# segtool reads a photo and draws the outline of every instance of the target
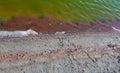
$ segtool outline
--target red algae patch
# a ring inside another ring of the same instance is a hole
[[[97,21],[87,23],[79,22],[75,23],[67,22],[59,20],[56,19],[50,16],[46,15],[40,18],[28,17],[15,17],[9,20],[3,21],[1,26],[0,29],[3,30],[13,31],[20,30],[26,30],[31,29],[37,32],[46,33],[47,33],[64,32],[62,31],[66,32],[70,32],[72,31],[79,32],[109,32],[115,30],[111,27],[114,27],[118,29],[120,28],[120,22],[115,20],[111,21],[107,21],[107,20],[103,22]]]

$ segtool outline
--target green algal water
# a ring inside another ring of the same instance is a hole
[[[7,18],[13,16],[19,15],[30,16],[34,16],[38,17],[45,14],[48,14],[54,17],[65,20],[70,21],[92,21],[98,19],[102,20],[107,19],[119,19],[120,17],[120,0],[0,0],[0,18]]]

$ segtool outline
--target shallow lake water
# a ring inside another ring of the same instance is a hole
[[[53,17],[69,21],[92,21],[98,19],[102,20],[107,19],[111,20],[112,19],[119,19],[120,15],[120,0],[0,0],[0,18],[7,18],[15,16],[23,15],[24,16],[33,16],[38,17],[42,15],[47,14],[53,16]]]

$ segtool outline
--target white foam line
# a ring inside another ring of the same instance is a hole
[[[32,35],[38,35],[38,32],[35,31],[31,29],[29,29],[25,31],[0,31],[0,37],[22,37]]]
[[[120,29],[118,29],[114,27],[112,27],[112,29],[120,32]]]
[[[65,32],[63,31],[61,32],[57,32],[54,34],[65,34]]]

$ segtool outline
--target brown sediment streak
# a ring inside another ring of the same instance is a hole
[[[14,54],[14,51],[11,53],[12,52],[0,53],[0,62],[8,62],[20,60],[28,59],[29,61],[29,59],[42,58],[47,58],[51,59],[55,57],[64,57],[64,58],[70,55],[75,55],[86,52],[91,55],[93,55],[97,53],[98,54],[107,53],[113,50],[102,50],[105,48],[109,48],[107,47],[99,47],[100,49],[96,51],[90,51],[89,48],[76,48],[71,50],[69,49],[63,49],[55,50],[48,52],[47,51],[45,52],[37,53],[35,54],[31,52],[26,52],[22,51],[16,52]],[[86,50],[88,51],[83,51]]]

